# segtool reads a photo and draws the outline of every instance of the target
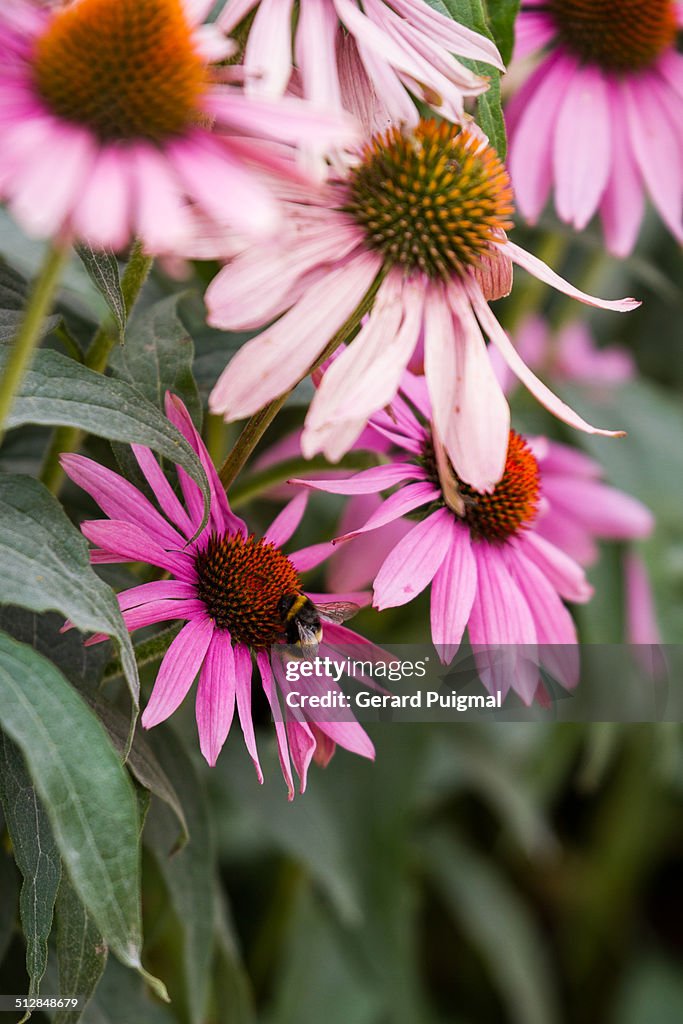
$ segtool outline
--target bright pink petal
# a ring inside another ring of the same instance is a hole
[[[123,611],[152,602],[170,599],[196,599],[196,589],[193,584],[175,580],[160,580],[141,584],[121,592],[117,596],[120,609]]]
[[[181,531],[186,538],[191,538],[195,531],[192,521],[170,485],[151,449],[134,443],[131,447],[142,472],[153,491],[156,498],[162,510],[168,517]]]
[[[284,508],[274,520],[265,532],[263,539],[277,547],[283,547],[291,538],[297,529],[303,517],[306,508],[308,496],[305,492],[295,496]]]
[[[611,162],[611,124],[607,82],[598,67],[589,66],[580,69],[569,82],[559,113],[554,138],[555,205],[560,218],[572,224],[578,230],[582,230],[594,214],[607,183]]]
[[[636,242],[644,211],[644,186],[631,148],[625,102],[619,82],[609,82],[610,114],[613,126],[612,167],[608,185],[601,202],[601,214],[607,246],[614,255],[624,257],[631,252]]]
[[[150,728],[164,721],[174,713],[183,701],[191,686],[208,650],[214,631],[214,623],[209,619],[204,617],[188,622],[171,644],[163,658],[151,695],[141,719],[144,728]]]
[[[593,589],[587,580],[583,569],[566,554],[532,531],[528,531],[520,537],[518,542],[522,553],[532,561],[544,574],[555,590],[564,598],[575,603],[585,603],[593,596]]]
[[[390,552],[413,526],[412,521],[400,519],[370,534],[362,534],[340,547],[331,558],[326,578],[329,590],[336,592],[358,589],[369,585]],[[379,506],[382,499],[374,495],[353,497],[345,506],[339,525],[339,535],[345,535],[362,525]]]
[[[201,751],[208,764],[213,767],[228,736],[234,714],[236,687],[234,655],[229,632],[220,630],[214,630],[200,673],[196,699],[196,717]]]
[[[477,584],[476,564],[468,529],[451,517],[449,526],[450,541],[442,563],[432,580],[431,599],[431,628],[432,640],[443,664],[449,664],[457,651],[470,615]]]
[[[292,777],[286,727],[284,722],[275,687],[268,653],[262,651],[257,654],[256,659],[261,676],[263,689],[271,709],[276,734],[279,758],[283,776],[287,785],[289,801],[294,798],[294,786]]]
[[[193,577],[192,560],[180,552],[167,552],[146,530],[131,523],[118,520],[97,520],[81,522],[81,531],[91,542],[130,561],[140,561],[159,566],[186,580]]]
[[[617,540],[636,539],[648,537],[654,528],[654,516],[641,502],[631,496],[597,481],[583,480],[560,480],[550,476],[543,479],[543,493],[546,498],[580,522],[589,531],[599,537]]]
[[[351,495],[374,493],[382,491],[409,480],[424,478],[424,471],[418,466],[406,463],[392,463],[363,470],[346,479],[318,480],[311,480],[300,478],[292,479],[290,483],[329,493]]]
[[[628,551],[625,556],[624,566],[625,570],[627,632],[628,641],[633,644],[646,644],[655,645],[661,643],[661,636],[657,620],[655,603],[645,564],[635,551]]]
[[[288,556],[289,560],[298,572],[305,572],[318,566],[329,557],[334,551],[334,545],[330,542],[322,542],[324,543],[315,544],[292,553]]]
[[[263,775],[257,751],[251,707],[252,660],[250,650],[244,645],[240,644],[234,648],[234,654],[236,685],[236,700],[240,724],[244,737],[245,745],[254,765],[259,783],[263,785]]]
[[[347,535],[338,539],[344,541],[386,525],[422,506],[437,500],[441,497],[441,490],[433,484],[428,482],[419,482],[405,485],[386,499],[382,504],[370,517],[366,523]]]
[[[416,525],[399,543],[383,564],[374,582],[375,599],[374,604],[379,610],[405,604],[422,592],[432,580],[448,550],[450,539],[449,521],[454,515],[447,509],[441,509]]]

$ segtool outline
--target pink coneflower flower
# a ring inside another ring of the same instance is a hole
[[[463,99],[481,94],[489,87],[486,79],[466,68],[454,55],[474,59],[504,70],[498,50],[490,40],[448,17],[421,0],[299,0],[296,18],[293,14],[293,0],[228,0],[217,22],[228,32],[236,31],[239,39],[247,35],[243,63],[247,74],[246,89],[254,95],[280,96],[289,85],[293,69],[292,46],[304,96],[329,109],[342,109],[349,62],[367,76],[389,116],[398,123],[417,124],[418,116],[413,95],[451,120],[461,120],[464,114]],[[252,22],[239,27],[255,9]]]
[[[304,791],[311,759],[326,765],[337,744],[364,757],[374,757],[373,744],[356,721],[309,722],[303,717],[284,717],[277,698],[284,672],[283,657],[274,646],[286,643],[281,600],[304,593],[300,573],[322,562],[331,545],[318,545],[286,555],[282,551],[301,521],[306,502],[300,493],[282,510],[261,539],[249,534],[243,521],[232,512],[206,450],[182,401],[167,395],[166,414],[198,454],[208,476],[211,492],[210,519],[200,536],[196,537],[204,513],[200,488],[178,467],[178,476],[185,504],[175,495],[150,449],[133,445],[135,457],[160,506],[158,510],[134,485],[88,458],[71,454],[61,457],[68,476],[90,494],[109,518],[81,523],[83,534],[96,546],[91,555],[93,563],[140,561],[166,571],[172,578],[140,584],[117,595],[128,630],[179,619],[186,622],[164,656],[141,722],[148,729],[168,719],[183,702],[198,672],[196,715],[201,750],[208,763],[214,766],[230,729],[236,707],[248,752],[262,781],[251,713],[252,654],[259,671],[262,687],[273,713],[281,766],[291,799],[294,793],[290,755]],[[325,622],[320,657],[333,656],[335,644],[358,646],[372,658],[373,645],[343,626]],[[331,600],[362,602],[363,595],[307,595],[317,604]],[[88,642],[107,639],[99,634]]]
[[[419,342],[424,338],[424,365],[436,428],[461,479],[478,490],[491,489],[504,473],[510,423],[508,406],[490,365],[484,334],[488,337],[517,376],[547,408],[564,421],[588,432],[609,433],[590,426],[552,393],[524,364],[490,309],[487,299],[510,291],[513,261],[560,290],[586,303],[624,312],[637,306],[634,300],[602,301],[577,290],[505,236],[513,206],[509,178],[498,157],[475,127],[462,128],[445,122],[423,121],[411,132],[395,128],[375,137],[359,155],[357,163],[314,194],[291,188],[284,204],[286,222],[273,246],[254,245],[221,270],[206,292],[210,324],[229,330],[251,329],[278,318],[267,330],[243,346],[220,377],[210,397],[210,409],[232,421],[252,414],[303,378],[334,336],[364,301],[377,277],[383,278],[361,331],[325,374],[307,415],[302,445],[306,457],[322,451],[334,462],[354,444],[370,415],[390,402]]]
[[[347,122],[312,109],[300,100],[247,97],[235,86],[214,81],[211,63],[224,58],[232,46],[215,26],[201,24],[212,5],[211,0],[80,0],[52,9],[28,0],[6,0],[0,15],[0,195],[30,235],[74,235],[97,247],[121,248],[136,234],[150,251],[167,251],[192,234],[187,200],[216,221],[254,235],[274,230],[277,208],[268,190],[253,174],[253,164],[280,166],[262,142],[341,144],[353,137]]]
[[[643,215],[646,191],[670,231],[683,243],[683,118],[683,57],[676,49],[678,28],[683,24],[683,5],[669,0],[524,0],[517,24],[516,58],[540,53],[540,62],[506,108],[511,139],[510,168],[521,213],[532,222],[540,216],[552,189],[558,216],[581,231],[599,210],[608,249],[616,255],[625,257],[634,247]]]
[[[300,485],[337,494],[364,495],[393,490],[367,521],[340,540],[350,540],[348,558],[354,559],[352,538],[381,531],[408,514],[414,521],[375,571],[370,553],[364,549],[357,577],[374,572],[374,606],[381,609],[407,604],[431,584],[431,636],[445,664],[453,659],[466,629],[475,652],[505,646],[514,659],[497,672],[493,666],[483,673],[484,682],[506,690],[511,686],[529,704],[537,693],[538,675],[532,652],[538,650],[540,659],[566,687],[575,685],[578,671],[575,624],[561,599],[584,603],[593,594],[581,566],[537,531],[541,515],[552,515],[544,497],[543,464],[530,444],[516,432],[510,430],[503,476],[488,494],[467,484],[454,469],[429,426],[432,413],[422,382],[404,378],[411,403],[398,396],[389,410],[373,417],[372,423],[379,432],[391,438],[399,452],[390,464],[366,470],[344,480],[295,480]]]
[[[554,332],[543,316],[531,315],[522,321],[511,337],[519,354],[526,364],[536,372],[546,375],[553,381],[566,381],[588,387],[592,390],[605,390],[625,383],[633,379],[636,373],[635,359],[626,348],[616,344],[603,347],[598,347],[587,324],[581,321],[572,321]],[[491,356],[495,371],[507,394],[519,383],[497,351],[493,349]]]

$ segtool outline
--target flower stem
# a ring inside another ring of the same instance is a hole
[[[219,471],[219,478],[226,492],[242,469],[266,431],[297,385],[294,386],[265,406],[249,419]],[[382,268],[379,272],[368,291],[356,309],[330,340],[314,363],[297,383],[320,367],[336,350],[340,345],[350,340],[367,312],[371,309],[378,290],[386,274],[386,268]]]
[[[64,479],[64,474],[59,461],[60,454],[74,452],[81,444],[84,434],[78,427],[62,426],[55,430],[51,444],[45,458],[41,474],[41,480],[52,493],[57,494]],[[153,262],[152,258],[144,253],[140,242],[135,242],[121,280],[121,290],[127,317],[129,315],[146,280]],[[112,320],[107,320],[98,329],[83,360],[84,365],[95,372],[103,373],[106,368],[112,348],[119,342],[119,330]]]
[[[0,384],[0,444],[4,436],[6,421],[40,339],[43,322],[51,306],[62,272],[70,251],[69,246],[54,244],[48,246],[41,269],[30,290],[22,322],[18,332]]]

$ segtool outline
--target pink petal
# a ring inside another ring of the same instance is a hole
[[[543,479],[543,494],[552,502],[565,511],[596,536],[608,539],[620,540],[644,538],[650,535],[654,527],[654,518],[649,509],[636,499],[599,481],[577,480],[565,481],[551,478]]]
[[[122,248],[130,238],[132,211],[132,185],[130,161],[124,150],[114,146],[109,146],[101,150],[85,184],[72,218],[74,230],[94,248]]]
[[[336,592],[358,589],[369,585],[390,552],[414,524],[408,520],[400,519],[370,534],[362,534],[342,546],[336,551],[329,564],[326,580],[330,590]],[[346,535],[365,522],[381,503],[381,499],[374,495],[354,497],[346,503],[339,525],[339,535]]]
[[[403,538],[384,562],[374,582],[375,599],[374,606],[381,610],[407,603],[424,590],[433,578],[448,550],[450,539],[449,521],[454,517],[450,510],[440,509],[418,524]]]
[[[646,644],[655,645],[661,643],[661,636],[657,620],[655,603],[645,565],[636,552],[630,551],[625,554],[624,566],[625,570],[627,627],[628,641],[633,644]]]
[[[279,758],[283,776],[287,785],[289,801],[294,798],[294,786],[292,777],[286,729],[276,692],[268,654],[262,651],[256,654],[257,663],[261,676],[263,689],[271,708],[276,734]]]
[[[234,714],[236,687],[234,654],[229,633],[223,630],[214,630],[200,673],[196,699],[196,715],[201,751],[208,764],[213,767],[228,736]]]
[[[305,376],[327,343],[355,311],[370,287],[379,267],[380,260],[377,255],[368,253],[354,259],[344,266],[340,267],[312,286],[303,298],[271,327],[242,347],[221,375],[209,398],[210,411],[232,420],[249,416],[294,385]]]
[[[370,517],[366,523],[352,532],[338,539],[344,541],[386,525],[424,505],[437,500],[441,497],[440,489],[430,482],[417,482],[403,487],[387,498],[381,505]]]
[[[171,644],[163,658],[151,695],[141,719],[144,728],[150,728],[164,721],[177,710],[190,688],[208,650],[214,631],[214,624],[209,618],[200,618],[189,621]]]
[[[470,615],[477,583],[476,565],[468,529],[451,517],[449,525],[450,535],[449,545],[443,560],[432,581],[431,598],[431,628],[432,640],[443,664],[449,664],[457,651]]]
[[[470,285],[468,289],[472,304],[482,327],[496,346],[510,368],[536,399],[558,418],[573,427],[587,433],[613,437],[623,436],[623,431],[613,431],[594,427],[558,398],[526,365],[521,358],[478,290]]]
[[[315,544],[297,551],[288,556],[289,560],[298,572],[302,573],[317,567],[330,556],[334,551],[334,545],[330,542],[322,542],[324,543]]]
[[[226,33],[231,32],[253,9],[260,0],[228,0],[216,19],[216,24],[220,25]]]
[[[290,483],[335,494],[364,494],[380,492],[404,481],[423,478],[425,474],[421,467],[415,465],[402,463],[393,463],[362,470],[347,479],[319,480],[312,480],[300,478],[291,479]]]
[[[172,173],[168,162],[156,148],[146,145],[140,145],[131,152],[134,167],[133,186],[133,219],[138,236],[144,240],[146,250],[150,252],[168,252],[178,247],[190,237],[192,232],[192,222],[177,181]]]
[[[245,741],[245,745],[254,765],[259,783],[263,785],[263,775],[257,751],[251,707],[252,660],[250,650],[245,646],[239,643],[234,649],[235,672],[236,682],[236,700],[240,724]]]
[[[246,76],[246,93],[270,97],[281,96],[285,91],[292,73],[292,12],[293,0],[260,0],[259,6],[250,28],[243,62]]]
[[[336,40],[339,33],[339,24],[332,4],[325,0],[300,0],[295,46],[296,59],[301,75],[304,96],[330,110],[343,108],[337,71]],[[354,110],[355,108],[347,104],[345,109]]]
[[[152,602],[176,598],[189,600],[196,599],[196,590],[195,585],[175,580],[162,580],[145,583],[128,589],[117,595],[120,609],[123,611]]]
[[[583,569],[570,557],[534,532],[528,531],[520,537],[518,542],[521,552],[541,570],[555,590],[564,598],[575,603],[585,603],[593,596],[593,589],[587,580]]]
[[[609,82],[610,114],[613,126],[612,167],[608,184],[601,203],[601,214],[607,246],[614,255],[624,257],[631,252],[636,242],[644,211],[644,189],[642,180],[634,158],[630,141],[625,100],[618,82]]]
[[[308,497],[307,493],[300,493],[291,500],[273,521],[263,536],[263,540],[271,543],[277,547],[283,547],[291,538],[297,529],[303,517],[306,508]]]
[[[169,483],[151,449],[134,443],[131,447],[142,472],[153,491],[160,506],[169,519],[178,527],[186,538],[190,538],[194,534],[195,530],[191,520]]]
[[[168,570],[183,579],[191,579],[194,572],[190,558],[180,552],[176,553],[166,551],[153,538],[149,532],[128,522],[117,520],[98,520],[81,522],[81,531],[91,542],[130,561],[140,561],[155,565]]]
[[[590,65],[579,70],[569,81],[559,113],[554,138],[555,203],[560,218],[573,224],[577,230],[582,230],[593,216],[607,184],[611,161],[611,123],[607,84],[602,73],[598,68]]]

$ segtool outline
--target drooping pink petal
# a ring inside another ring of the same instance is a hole
[[[607,187],[603,196],[600,209],[607,246],[614,255],[624,257],[631,252],[636,242],[644,211],[644,188],[642,179],[635,161],[630,141],[625,102],[619,82],[609,81],[610,118],[613,126],[612,167]]]
[[[132,450],[143,474],[152,489],[161,508],[168,517],[181,531],[185,538],[191,538],[195,531],[191,520],[182,504],[177,497],[161,468],[151,449],[133,443]]]
[[[203,661],[214,633],[214,623],[207,617],[200,617],[187,623],[171,644],[162,660],[150,698],[141,718],[143,727],[150,728],[164,721],[176,711],[186,696]]]
[[[239,719],[246,747],[254,765],[259,783],[263,785],[263,775],[257,751],[251,708],[252,658],[249,650],[244,644],[239,644],[234,647],[234,655],[236,686],[236,700]]]
[[[269,97],[279,96],[284,93],[292,73],[291,44],[291,25],[293,0],[261,0],[250,29],[243,61],[245,72],[245,88],[247,93]]]
[[[443,664],[449,664],[457,651],[470,615],[477,583],[477,570],[468,529],[452,517],[449,524],[450,540],[444,558],[432,581],[430,614],[432,640]]]
[[[283,547],[291,538],[297,529],[303,517],[307,503],[308,495],[302,492],[296,495],[284,508],[273,521],[264,534],[263,539],[278,547]]]
[[[400,519],[370,534],[362,534],[340,547],[331,558],[326,577],[329,590],[336,592],[355,590],[369,585],[390,552],[414,524],[408,520]],[[374,495],[354,497],[346,503],[339,525],[339,535],[345,535],[362,525],[379,506],[382,499]]]
[[[240,348],[219,378],[209,398],[210,411],[232,419],[240,419],[252,414],[276,397],[288,390],[304,377],[329,340],[342,326],[356,309],[370,287],[379,268],[380,260],[378,255],[367,253],[338,268],[312,286],[301,300],[272,326]]]
[[[517,541],[523,554],[536,564],[559,594],[568,600],[577,603],[585,603],[593,596],[593,589],[587,580],[583,569],[566,554],[532,531],[527,531]]]
[[[634,551],[627,551],[624,561],[626,596],[627,639],[631,644],[657,645],[661,643],[661,636],[657,619],[654,598],[643,559]]]
[[[612,431],[592,426],[561,400],[526,366],[480,293],[470,285],[468,290],[473,307],[482,327],[516,376],[546,408],[561,420],[586,433],[612,437],[623,436],[623,431]]]
[[[448,549],[450,538],[449,520],[453,517],[449,509],[440,509],[416,525],[400,542],[384,562],[374,582],[375,599],[374,606],[381,610],[407,603],[424,590],[432,580]]]
[[[213,634],[200,673],[196,699],[196,717],[201,751],[208,764],[213,767],[228,736],[234,714],[236,690],[235,665],[234,656],[230,635],[227,631],[216,629]]]
[[[539,680],[536,644],[537,634],[532,614],[524,597],[506,568],[502,552],[484,540],[472,545],[477,567],[477,586],[468,625],[470,639],[482,680],[492,694],[499,689],[503,697],[512,687],[527,705],[532,703]]]
[[[288,800],[294,800],[294,785],[292,777],[289,751],[287,737],[287,732],[276,692],[269,657],[265,651],[259,651],[256,656],[257,664],[261,677],[263,689],[271,709],[276,734],[279,758],[283,776],[288,789]]]
[[[347,495],[377,493],[409,480],[423,479],[425,474],[422,468],[412,464],[397,462],[362,470],[347,479],[313,480],[298,478],[292,479],[290,483],[330,493]]]

